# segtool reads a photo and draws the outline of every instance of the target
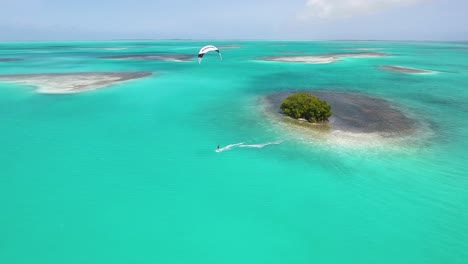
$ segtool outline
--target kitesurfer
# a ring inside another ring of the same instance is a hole
[[[222,60],[222,57],[220,52],[218,48],[212,45],[209,45],[202,47],[199,52],[198,56],[198,60],[199,64],[201,63],[203,56],[207,53],[211,51],[214,51],[218,53],[221,60]]]

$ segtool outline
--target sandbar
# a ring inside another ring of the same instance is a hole
[[[318,64],[326,64],[333,63],[339,61],[344,58],[372,58],[385,57],[390,55],[385,53],[375,52],[358,52],[356,53],[336,53],[316,55],[287,56],[271,56],[259,58],[257,60],[265,61],[282,62],[293,62],[297,63]]]
[[[33,74],[0,75],[0,81],[19,83],[38,87],[37,92],[41,93],[56,94],[76,93],[104,88],[109,86],[115,84],[130,80],[142,78],[152,75],[152,72],[76,72],[72,73],[55,73]]]

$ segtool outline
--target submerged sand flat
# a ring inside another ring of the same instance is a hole
[[[419,69],[401,66],[397,66],[385,65],[387,66],[382,66],[381,68],[387,71],[395,72],[399,73],[410,74],[426,74],[437,73],[434,71],[422,69]]]
[[[138,60],[159,61],[164,61],[181,62],[192,61],[195,56],[196,55],[190,54],[138,54],[134,55],[128,55],[106,56],[101,58],[107,59],[111,59],[132,60]]]
[[[406,135],[414,131],[415,127],[415,122],[406,116],[400,111],[392,106],[389,101],[357,93],[353,93],[333,91],[313,91],[312,93],[321,99],[326,101],[331,105],[333,114],[329,120],[327,127],[331,132],[335,131],[368,134],[375,133],[385,137],[389,137]],[[280,106],[283,100],[294,92],[288,92],[284,93],[278,93],[266,96],[266,101],[269,106],[269,111],[282,119],[291,119],[280,113]]]
[[[292,56],[272,56],[256,59],[264,61],[285,62],[308,63],[311,64],[324,64],[333,63],[338,61],[343,58],[370,58],[385,57],[389,55],[385,53],[373,52],[361,52],[357,53],[337,53],[317,55]]]
[[[383,50],[383,48],[374,48],[366,47],[368,48],[361,47],[357,47],[359,48],[346,48],[342,50],[351,50],[364,51],[368,51]]]
[[[146,77],[153,74],[150,72],[81,72],[79,73],[57,73],[33,74],[0,75],[0,81],[14,82],[38,87],[38,92],[43,93],[61,94],[70,93],[75,93],[98,89],[126,81]]]
[[[0,58],[0,62],[8,62],[19,61],[23,59],[13,58]]]

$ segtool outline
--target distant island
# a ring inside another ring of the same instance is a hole
[[[344,58],[373,58],[386,57],[390,55],[386,53],[376,52],[354,52],[350,53],[335,53],[325,54],[311,55],[289,56],[269,56],[256,59],[260,61],[285,62],[297,63],[318,64],[325,64],[334,63],[339,61]]]
[[[321,100],[317,97],[309,93],[302,92],[291,95],[284,99],[280,107],[284,114],[295,119],[308,121],[312,123],[326,122],[332,114],[331,110],[331,106],[325,101]]]
[[[192,61],[195,57],[195,55],[191,54],[161,54],[158,53],[154,54],[139,54],[121,55],[103,56],[102,59],[124,60],[133,60],[154,61],[159,61],[180,62],[185,62]]]

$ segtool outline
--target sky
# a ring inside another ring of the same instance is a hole
[[[297,40],[421,40],[444,41],[468,41],[468,0],[255,0],[217,1],[197,0],[175,0],[169,1],[147,0],[0,0],[0,41],[51,40],[104,40],[127,39],[236,39]]]

